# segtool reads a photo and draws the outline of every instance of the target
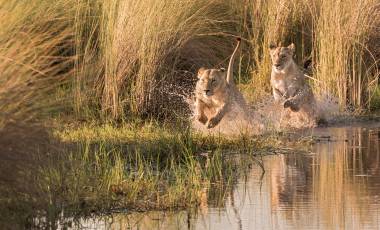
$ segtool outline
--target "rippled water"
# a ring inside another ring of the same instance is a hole
[[[213,197],[206,197],[198,210],[171,212],[157,212],[122,214],[115,214],[109,217],[81,220],[82,228],[95,229],[380,229],[380,124],[372,124],[349,127],[336,127],[315,129],[312,134],[315,138],[316,142],[311,152],[307,154],[300,154],[276,155],[264,157],[265,175],[259,167],[254,167],[246,178],[240,178],[239,182],[223,200],[222,204],[208,201]]]

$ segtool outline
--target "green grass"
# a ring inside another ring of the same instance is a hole
[[[372,97],[370,106],[371,110],[376,111],[380,110],[380,88],[378,85],[373,91],[371,97]]]
[[[23,163],[10,162],[16,169],[11,176],[15,178],[15,185],[7,184],[0,185],[1,200],[0,211],[6,214],[0,222],[25,225],[36,224],[51,227],[63,218],[78,218],[95,213],[101,214],[121,210],[135,211],[195,208],[203,202],[205,197],[218,203],[217,199],[222,199],[242,175],[251,167],[262,167],[256,157],[275,152],[303,151],[310,141],[301,139],[286,140],[285,136],[275,135],[252,137],[239,137],[234,139],[216,136],[204,136],[192,133],[188,127],[180,130],[163,126],[154,122],[130,122],[126,124],[108,124],[84,123],[69,127],[57,127],[48,142],[44,137],[41,143],[33,141],[38,148],[32,148],[26,153],[28,161],[22,160]],[[288,147],[293,143],[294,149]]]

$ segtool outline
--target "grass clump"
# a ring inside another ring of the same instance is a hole
[[[166,128],[159,127],[148,123],[145,127],[136,127],[127,132],[123,130],[127,125],[116,127],[109,125],[103,127],[97,126],[90,126],[81,135],[73,129],[69,131],[60,131],[55,133],[56,141],[51,141],[47,148],[38,150],[28,151],[28,162],[21,158],[23,164],[12,176],[18,179],[13,181],[18,185],[10,186],[6,183],[0,186],[0,191],[3,197],[0,201],[1,211],[7,214],[4,223],[15,223],[27,226],[55,228],[62,219],[69,218],[80,218],[96,213],[106,213],[121,210],[137,211],[193,208],[210,199],[224,198],[227,192],[237,180],[256,161],[253,157],[255,150],[253,141],[220,139],[206,137],[202,138],[193,136],[189,130],[180,132],[171,132]],[[246,160],[240,160],[233,153],[245,153]],[[132,135],[135,130],[146,130],[138,136]],[[17,161],[12,163],[14,168],[18,165]],[[211,197],[209,191],[212,187],[213,192]],[[80,129],[86,129],[83,125]],[[242,145],[242,141],[248,144]]]
[[[372,91],[372,95],[371,95],[372,97],[370,107],[373,111],[379,110],[380,108],[380,87],[378,86],[373,90]]]
[[[70,30],[71,22],[70,14],[71,10],[67,6],[69,3],[65,1],[57,1],[52,6],[49,1],[10,1],[0,0],[0,45],[1,43],[0,56],[1,61],[0,68],[2,74],[0,78],[0,122],[5,122],[8,120],[26,120],[31,118],[36,114],[42,114],[50,113],[52,109],[61,108],[68,103],[62,98],[57,100],[49,96],[54,92],[64,83],[69,81],[70,71],[71,73],[74,61],[72,50],[74,32]]]

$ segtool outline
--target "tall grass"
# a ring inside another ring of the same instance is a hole
[[[57,1],[52,6],[49,1],[6,1],[1,0],[0,3],[0,69],[1,73],[0,82],[0,107],[1,121],[5,118],[10,119],[29,119],[34,113],[42,108],[49,110],[51,105],[58,106],[63,105],[62,100],[59,104],[55,99],[53,100],[51,93],[57,90],[57,87],[68,81],[73,63],[73,54],[72,50],[73,42],[73,33],[70,28],[71,19],[70,14],[69,2],[65,1]]]
[[[360,2],[347,0],[338,2],[322,0],[318,3],[317,10],[320,12],[315,12],[318,18],[315,27],[314,41],[315,59],[317,64],[316,68],[316,77],[319,81],[317,89],[326,91],[338,96],[341,108],[346,108],[351,105],[357,108],[364,108],[369,104],[370,94],[371,92],[368,87],[372,84],[378,82],[379,73],[377,64],[378,60],[374,59],[374,52],[378,52],[373,45],[376,41],[371,40],[371,34],[380,24],[379,2],[375,0],[365,0]]]
[[[215,66],[228,56],[231,49],[232,38],[229,42],[226,38],[229,32],[234,31],[234,12],[227,1],[214,0],[210,1],[191,1],[187,0],[175,1],[170,0],[160,1],[143,0],[145,1],[114,0],[106,2],[102,1],[97,2],[98,7],[91,13],[98,16],[97,23],[90,25],[86,24],[82,25],[82,30],[91,31],[99,31],[96,38],[97,46],[92,47],[100,51],[87,51],[91,55],[99,55],[95,66],[84,63],[84,68],[97,68],[97,73],[88,79],[83,78],[76,83],[81,85],[81,81],[91,81],[89,88],[93,89],[99,104],[105,114],[113,118],[118,118],[125,112],[134,115],[146,115],[153,114],[160,116],[166,113],[178,105],[178,98],[176,103],[169,103],[170,94],[178,90],[190,92],[193,74],[188,71],[193,72],[202,65],[209,66]],[[83,92],[77,91],[77,103],[83,101]],[[86,35],[81,40],[91,41]],[[88,86],[81,90],[88,91]],[[93,20],[89,16],[87,20]]]
[[[349,0],[337,1],[326,0],[310,1],[301,0],[281,1],[260,1],[252,0],[252,35],[253,43],[257,45],[252,52],[254,59],[253,84],[268,92],[270,69],[270,61],[268,51],[269,42],[283,42],[284,46],[294,41],[297,48],[296,60],[301,66],[306,59],[312,59],[312,71],[315,79],[312,83],[317,94],[327,93],[338,97],[342,109],[352,108],[359,109],[367,109],[377,84],[379,75],[378,66],[378,34],[378,28],[380,24],[380,17],[378,1],[368,0],[358,2]]]
[[[251,24],[250,27],[249,38],[252,44],[252,48],[250,52],[252,56],[252,86],[253,84],[257,92],[254,92],[256,99],[260,99],[264,95],[266,95],[271,92],[269,82],[271,70],[271,62],[269,52],[269,47],[270,43],[282,44],[284,46],[292,42],[296,43],[297,54],[296,58],[299,63],[310,55],[312,37],[311,30],[311,19],[310,15],[307,11],[307,0],[295,0],[287,1],[283,0],[279,1],[271,0],[267,1],[257,0],[250,0],[251,7],[249,14]]]
[[[276,1],[248,0],[243,1],[229,0],[196,1],[185,0],[143,1],[121,0],[99,1],[50,0],[36,1],[0,1],[0,45],[1,70],[0,87],[0,101],[1,117],[24,119],[54,110],[61,112],[74,110],[78,116],[94,115],[105,118],[118,119],[127,116],[152,117],[166,117],[186,113],[186,105],[178,94],[187,95],[193,90],[196,70],[201,66],[220,67],[225,65],[233,48],[233,36],[242,36],[246,42],[241,53],[236,81],[245,85],[247,90],[256,100],[269,93],[270,62],[268,48],[269,42],[296,43],[296,60],[300,64],[307,59],[312,59],[313,86],[316,92],[325,92],[337,96],[343,109],[352,106],[359,109],[368,109],[375,91],[378,77],[379,6],[376,0],[366,0],[358,2],[351,0],[334,1],[330,0],[309,1],[305,0]]]

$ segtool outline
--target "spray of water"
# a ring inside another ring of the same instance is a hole
[[[322,120],[329,124],[336,122],[337,118],[342,116],[344,113],[339,110],[338,99],[327,93],[316,95],[316,102],[314,106],[315,117],[310,117],[301,111],[302,112],[291,112],[289,108],[285,109],[281,103],[275,102],[272,96],[267,96],[260,102],[249,105],[249,108],[244,108],[239,104],[235,102],[232,103],[227,113],[216,127],[209,129],[203,124],[196,120],[194,117],[195,108],[194,103],[194,99],[187,90],[172,90],[176,87],[172,86],[169,90],[164,90],[170,95],[181,99],[184,103],[188,105],[191,112],[190,117],[193,129],[198,132],[202,133],[215,135],[220,134],[231,136],[246,135],[255,135],[275,131],[283,131],[289,129],[297,129],[312,128],[317,126],[319,120]]]
[[[204,133],[213,134],[222,134],[230,136],[243,135],[253,135],[258,134],[262,132],[264,128],[263,124],[257,119],[256,120],[253,111],[248,108],[244,108],[236,102],[233,102],[230,107],[228,111],[220,122],[215,128],[207,129],[205,125],[196,120],[193,116],[191,117],[192,123],[194,130]],[[192,111],[194,111],[194,107],[192,103],[191,105]]]

